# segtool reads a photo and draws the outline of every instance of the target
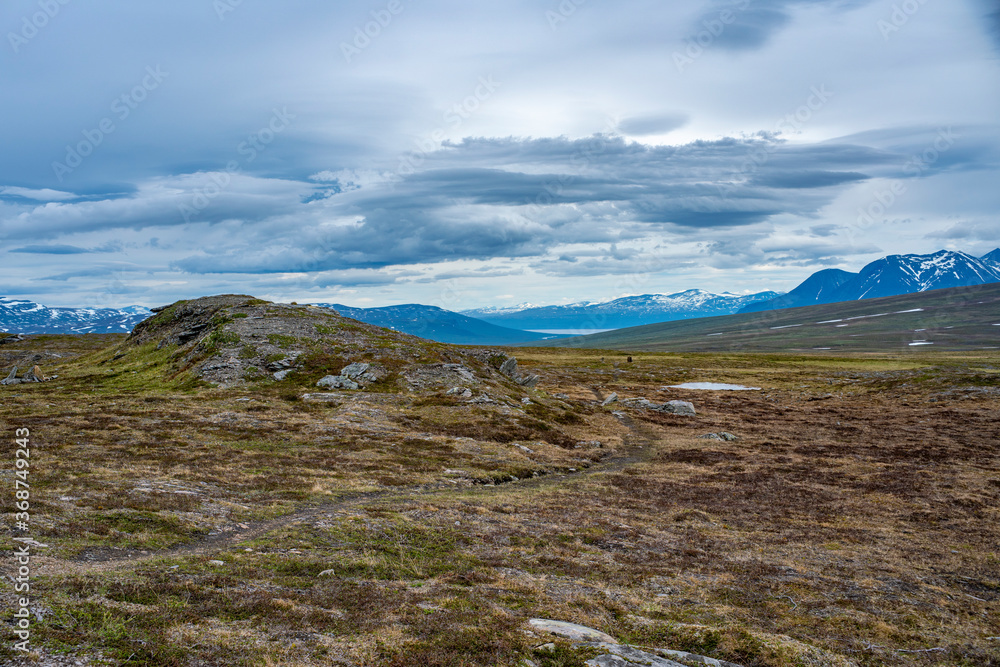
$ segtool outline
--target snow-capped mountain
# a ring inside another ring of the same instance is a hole
[[[413,304],[375,308],[355,308],[337,304],[313,304],[322,307],[331,308],[341,315],[374,325],[392,329],[438,342],[471,345],[505,345],[553,339],[559,336],[533,333],[495,325],[464,315],[432,306]]]
[[[838,288],[835,296],[848,296],[858,299],[897,295],[946,288],[1000,282],[1000,270],[988,265],[980,259],[964,253],[943,250],[930,255],[893,255],[867,265],[856,278]],[[838,301],[848,300],[839,297]]]
[[[824,303],[821,299],[825,299],[833,294],[845,283],[857,277],[859,274],[836,269],[825,269],[813,274],[793,290],[772,300],[751,304],[743,308],[738,312],[745,313],[796,307]]]
[[[121,309],[95,308],[49,308],[31,301],[0,297],[0,331],[13,333],[38,334],[128,333],[140,322],[152,314],[149,309],[138,306],[131,306]]]
[[[1000,248],[998,248],[980,258],[983,263],[995,269],[1000,270]]]
[[[696,289],[673,294],[653,294],[625,297],[606,302],[588,302],[557,306],[496,309],[481,309],[462,311],[464,315],[502,326],[531,330],[612,329],[683,319],[733,314],[745,306],[777,297],[781,293],[767,292],[742,296],[728,293],[716,294]]]
[[[739,312],[751,312],[900,295],[931,290],[1000,282],[1000,248],[979,259],[963,252],[941,250],[929,255],[891,255],[868,264],[857,274],[840,271],[834,274],[827,270],[816,273],[786,295],[765,303],[750,305]]]

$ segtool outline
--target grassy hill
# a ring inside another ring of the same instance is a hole
[[[976,350],[1000,347],[1000,284],[929,291],[923,293],[764,312],[656,324],[550,342],[542,345],[599,349],[690,352],[785,352],[789,351],[844,352],[913,352],[921,350]]]
[[[686,651],[750,667],[861,666],[998,667],[1000,614],[1000,422],[1000,350],[911,355],[633,353],[633,364],[601,350],[518,349],[519,372],[502,349],[455,348],[350,320],[328,310],[229,295],[175,303],[148,319],[131,335],[34,335],[0,345],[0,366],[38,364],[51,381],[0,387],[0,414],[15,461],[14,429],[30,448],[30,465],[0,471],[12,493],[17,480],[30,485],[30,520],[18,530],[12,513],[0,533],[31,543],[31,655],[0,643],[0,666],[35,667],[47,665],[441,667],[581,667],[598,652],[541,632],[531,618],[579,622],[635,646]],[[761,386],[757,392],[700,392],[668,386],[701,379]],[[320,389],[318,378],[346,372],[346,365],[367,364],[355,388]],[[693,401],[698,414],[685,416],[645,409],[637,399]],[[23,593],[0,588],[0,603],[16,611]],[[6,575],[20,567],[9,548]],[[517,381],[529,368],[538,385]]]

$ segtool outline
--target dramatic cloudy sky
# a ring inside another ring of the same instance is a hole
[[[0,294],[56,305],[152,305],[214,293],[236,292],[283,300],[334,301],[363,306],[419,302],[457,309],[524,302],[555,303],[693,288],[738,292],[791,288],[812,271],[832,266],[856,270],[879,255],[951,249],[982,254],[1000,245],[1000,6],[995,0],[514,0],[483,2],[448,0],[176,0],[164,1],[5,0],[0,19]]]

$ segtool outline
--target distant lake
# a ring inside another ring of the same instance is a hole
[[[608,331],[612,331],[615,329],[559,329],[555,330],[530,330],[530,332],[547,334],[570,335],[587,335],[607,332]]]

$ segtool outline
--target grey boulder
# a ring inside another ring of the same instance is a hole
[[[674,400],[655,408],[657,411],[672,414],[686,416],[696,416],[697,413],[693,404],[686,401]]]
[[[712,433],[700,436],[698,438],[719,441],[725,441],[729,442],[739,440],[739,437],[731,433],[723,431],[724,432]]]
[[[686,401],[675,400],[662,404],[655,403],[647,399],[643,398],[641,399],[628,399],[624,402],[628,405],[634,406],[663,413],[685,416],[694,416],[697,414],[693,404]]]
[[[605,633],[582,625],[556,620],[534,618],[529,621],[529,625],[535,630],[545,632],[575,641],[617,644],[616,640]]]
[[[323,378],[315,385],[319,387],[324,387],[332,389],[344,389],[355,390],[359,389],[358,383],[347,377],[341,376],[334,376],[330,375]]]
[[[515,379],[519,378],[517,363],[516,358],[512,357],[504,361],[499,370],[502,374]]]
[[[379,378],[379,374],[372,369],[371,365],[367,363],[353,363],[341,369],[341,376],[357,381],[376,382]]]
[[[523,377],[519,371],[516,358],[510,357],[505,360],[501,365],[499,369],[500,373],[506,376],[518,384],[531,389],[535,388],[540,380],[540,376],[530,374]]]

